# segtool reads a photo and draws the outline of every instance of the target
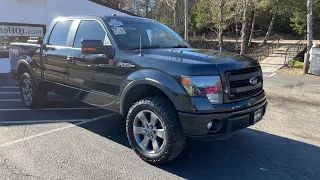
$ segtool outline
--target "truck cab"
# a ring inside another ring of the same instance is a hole
[[[169,162],[177,157],[183,150],[188,138],[212,140],[227,138],[239,131],[262,120],[266,112],[267,103],[266,94],[263,88],[263,75],[259,62],[251,58],[231,53],[207,49],[199,49],[193,48],[178,35],[166,26],[154,20],[136,17],[106,16],[78,16],[57,18],[53,20],[43,40],[36,41],[36,43],[11,43],[10,56],[13,65],[12,72],[19,83],[23,102],[29,108],[40,108],[45,106],[47,93],[51,91],[89,104],[116,112],[126,117],[126,131],[129,143],[140,158],[150,163],[157,164]]]

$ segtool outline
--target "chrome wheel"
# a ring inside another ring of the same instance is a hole
[[[21,90],[22,88],[22,93],[23,99],[26,105],[29,106],[32,104],[33,98],[33,91],[31,85],[31,83],[29,79],[24,79],[22,85]]]
[[[163,123],[161,122],[161,118],[154,113],[150,111],[146,110],[143,110],[138,113],[135,118],[133,124],[133,131],[136,142],[140,147],[142,150],[149,154],[156,154],[160,152],[164,146],[166,142],[166,132],[165,132]]]

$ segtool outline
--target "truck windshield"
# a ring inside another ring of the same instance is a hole
[[[123,50],[134,50],[140,48],[140,35],[141,37],[141,46],[143,49],[160,48],[184,48],[189,47],[189,44],[186,42],[178,35],[176,33],[166,26],[151,20],[150,21],[144,20],[122,19],[110,19],[107,25],[118,47]]]

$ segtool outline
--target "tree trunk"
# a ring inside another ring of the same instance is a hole
[[[256,18],[255,13],[255,11],[252,11],[252,18],[251,29],[250,36],[248,44],[248,47],[250,47],[252,42],[254,30],[255,22]]]
[[[148,6],[145,6],[145,17],[148,18],[149,18],[149,13]]]
[[[177,17],[176,8],[173,8],[174,15],[173,13],[174,16],[173,19],[174,17],[174,30],[177,34],[178,32],[178,28]]]
[[[304,73],[308,73],[306,72],[316,75],[320,75],[320,60],[316,58],[310,59],[310,51],[312,47],[313,39],[313,19],[312,0],[308,0],[307,3],[307,50],[305,62],[304,67]]]
[[[206,36],[205,31],[202,35],[202,40],[205,40],[206,38]]]
[[[177,4],[178,0],[174,0],[172,1],[166,0],[167,5],[173,10],[174,27],[173,29],[177,34],[179,30],[178,24],[177,13]]]
[[[244,55],[246,51],[247,47],[247,35],[248,23],[247,10],[248,0],[244,0],[243,3],[244,3],[243,6],[244,10],[243,8],[243,19],[242,28],[242,32],[241,41],[242,39],[241,46],[241,50],[240,55]]]
[[[219,30],[218,34],[219,42],[219,48],[221,52],[223,48],[223,21],[224,9],[224,5],[225,1],[224,3],[225,0],[220,0],[220,5],[219,20]]]
[[[187,0],[185,0],[185,39],[188,43],[189,39],[189,22],[188,24],[189,18],[189,1]]]
[[[236,21],[235,28],[235,35],[237,39],[239,35],[238,34],[238,23]]]
[[[308,0],[307,3],[307,44],[308,52],[309,52],[312,46],[313,36],[313,17],[312,4],[312,0]]]
[[[265,37],[263,41],[260,45],[261,46],[265,45],[269,39],[269,38],[271,34],[271,32],[273,28],[276,17],[276,14],[274,13],[271,20],[268,30]]]
[[[149,18],[149,10],[150,0],[145,0],[143,5],[142,8],[144,5],[145,11],[145,17],[148,18]]]
[[[238,40],[239,36],[238,29],[238,22],[237,15],[239,14],[236,14],[235,19],[235,36],[236,42],[235,47],[236,45],[236,51],[238,51]]]

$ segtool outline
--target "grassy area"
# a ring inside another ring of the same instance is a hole
[[[290,61],[287,68],[287,66],[286,66],[278,70],[277,73],[279,73],[289,75],[303,75],[303,69],[302,71],[304,64],[304,63],[299,61],[298,59],[293,59],[295,60]]]
[[[293,60],[289,63],[289,67],[295,68],[302,69],[304,65],[304,63],[297,60]]]

